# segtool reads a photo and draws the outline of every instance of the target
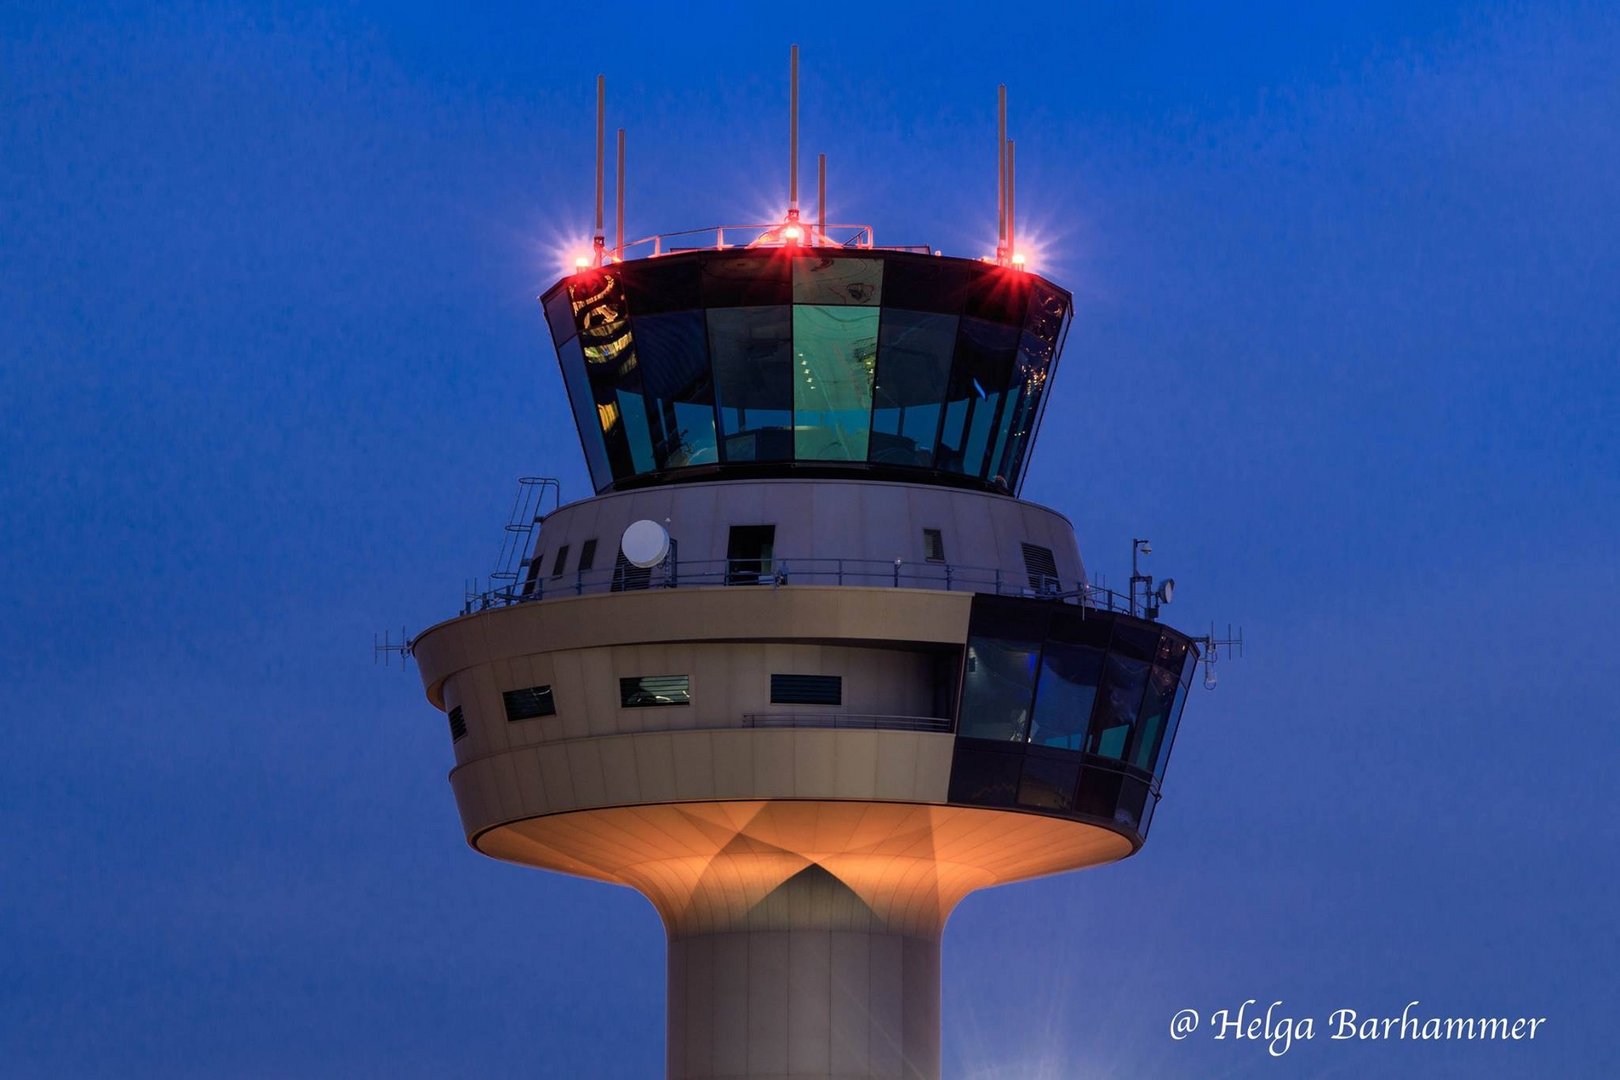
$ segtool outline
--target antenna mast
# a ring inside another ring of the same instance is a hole
[[[996,257],[996,262],[1004,264],[1007,258],[1007,197],[1006,112],[1006,86],[1000,83],[998,90],[998,183],[997,191],[998,211],[998,235]]]
[[[624,228],[625,158],[625,128],[618,128],[617,135],[616,215],[614,257],[615,261],[623,261]]]
[[[793,44],[790,49],[790,202],[788,213],[788,222],[796,222],[799,217],[798,184],[798,122],[799,100],[799,49],[797,44]]]
[[[818,156],[818,221],[817,228],[819,239],[824,243],[826,239],[826,154],[821,152]]]
[[[599,74],[597,81],[595,220],[593,243],[594,265],[601,266],[605,246],[604,221],[604,164],[605,142],[605,76]]]

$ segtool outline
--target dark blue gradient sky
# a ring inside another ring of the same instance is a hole
[[[1140,6],[488,6],[5,6],[0,16],[0,653],[9,717],[0,791],[0,1077],[650,1077],[662,1066],[663,934],[652,908],[631,893],[479,859],[464,846],[447,783],[448,734],[412,676],[370,667],[373,631],[423,627],[458,610],[463,580],[492,569],[516,475],[558,475],[571,499],[587,484],[536,298],[589,223],[592,76],[608,73],[611,124],[630,128],[633,234],[759,218],[784,204],[787,44],[802,43],[805,161],[828,152],[833,218],[875,223],[879,240],[980,256],[993,244],[993,89],[1009,83],[1024,221],[1041,270],[1075,290],[1078,314],[1025,494],[1072,516],[1092,570],[1123,583],[1133,534],[1154,539],[1153,571],[1179,578],[1174,623],[1242,622],[1251,649],[1189,706],[1149,846],[1126,864],[970,896],[946,932],[946,1075],[961,1080],[1090,1077],[1617,1076],[1616,608],[1620,527],[1620,18],[1603,4]],[[1168,1039],[1173,1011],[1234,1006],[1251,997],[1321,1021],[1330,1010],[1548,1016],[1533,1044],[1300,1044],[1276,1061],[1259,1044]]]

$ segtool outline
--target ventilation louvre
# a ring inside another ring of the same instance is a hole
[[[461,740],[467,733],[467,729],[462,708],[459,705],[450,709],[448,713],[448,720],[453,742]]]
[[[1061,587],[1053,552],[1049,548],[1025,542],[1021,544],[1024,562],[1028,576],[1030,587],[1039,593],[1059,591]]]

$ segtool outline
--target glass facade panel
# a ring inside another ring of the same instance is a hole
[[[604,489],[613,481],[603,441],[601,424],[586,374],[584,359],[578,340],[574,338],[557,347],[565,383],[593,485],[599,491]]]
[[[1099,690],[1099,700],[1095,710],[1088,751],[1105,757],[1123,759],[1127,751],[1146,687],[1149,664],[1129,658],[1111,650],[1105,662],[1103,683]],[[1114,640],[1116,650],[1122,634],[1116,632]]]
[[[668,312],[698,309],[702,305],[699,258],[696,254],[637,261],[623,265],[621,272],[629,312],[632,318]]]
[[[995,428],[1009,383],[1019,332],[1016,328],[965,317],[961,322],[953,368],[945,402],[945,420],[940,432],[934,467],[981,478],[985,477],[991,433]]]
[[[877,305],[881,303],[883,272],[883,260],[876,258],[858,258],[817,255],[799,255],[792,258],[793,302],[802,304],[823,305]]]
[[[979,267],[956,260],[948,260],[925,256],[886,255],[883,302],[885,306],[915,311],[960,315],[964,305],[970,275],[980,271]]]
[[[1031,755],[1026,756],[1017,800],[1020,806],[1063,812],[1073,810],[1079,771],[1078,759],[1068,761]]]
[[[724,461],[773,461],[793,458],[792,418],[794,386],[790,310],[788,306],[710,310],[706,313],[722,441],[720,458]]]
[[[703,306],[707,308],[748,307],[787,304],[792,300],[791,270],[794,258],[784,251],[779,250],[766,253],[710,253],[701,255],[701,294]]]
[[[1079,751],[1086,748],[1087,735],[1103,667],[1104,654],[1100,649],[1049,640],[1042,654],[1041,669],[1030,741],[1034,744]]]
[[[622,292],[617,274],[603,271],[577,275],[568,284],[579,332],[578,340],[583,353],[585,372],[596,411],[609,466],[615,478],[632,475],[636,470],[617,392],[637,364]]]
[[[714,411],[714,388],[710,369],[705,321],[702,312],[686,311],[631,319],[648,434],[648,450],[658,470],[715,463],[719,460]]]
[[[927,468],[932,466],[936,440],[954,356],[959,320],[958,316],[887,308],[882,311],[872,421],[872,434],[868,457],[870,462]]]
[[[973,805],[996,806],[1014,806],[1020,784],[1023,760],[1022,755],[994,750],[963,747],[959,747],[954,754],[948,797],[949,802]]]
[[[964,315],[992,322],[1021,328],[1025,320],[1029,296],[1034,279],[1021,271],[1003,272],[972,275],[965,294],[963,309]]]
[[[1007,742],[1022,742],[1027,736],[1041,646],[1040,641],[974,636],[969,639],[966,655],[961,711],[957,730],[960,736]]]
[[[555,343],[561,343],[577,335],[572,304],[568,288],[564,285],[553,289],[545,298],[543,304],[549,328]]]
[[[1150,670],[1137,728],[1136,741],[1130,752],[1130,764],[1147,771],[1153,771],[1160,742],[1163,737],[1170,710],[1180,689],[1179,669],[1173,670],[1155,665]]]
[[[866,461],[867,455],[879,315],[878,309],[864,307],[795,305],[793,309],[795,459],[802,460]]]

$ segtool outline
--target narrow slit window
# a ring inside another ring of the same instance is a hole
[[[552,570],[552,578],[560,577],[565,573],[569,549],[569,545],[564,544],[557,550]]]
[[[925,528],[923,532],[925,555],[927,561],[941,562],[945,561],[945,557],[942,533],[940,529],[929,529]]]
[[[504,692],[503,699],[508,722],[516,722],[544,716],[555,715],[555,705],[551,687],[546,685]]]
[[[771,674],[771,703],[776,704],[841,705],[841,676],[782,674]]]
[[[690,704],[689,676],[684,675],[668,676],[620,678],[621,707],[628,708],[675,706],[685,706]]]
[[[593,569],[597,540],[593,538],[585,541],[581,549],[577,570],[582,573]]]

